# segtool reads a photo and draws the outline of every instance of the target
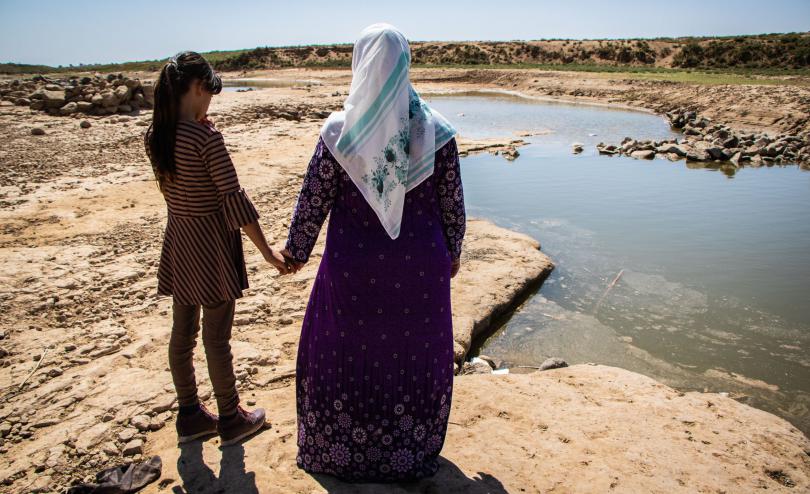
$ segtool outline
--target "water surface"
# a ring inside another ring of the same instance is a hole
[[[623,367],[649,375],[680,389],[726,392],[742,401],[785,417],[806,433],[810,432],[810,358],[807,354],[810,321],[810,174],[795,166],[734,169],[708,169],[686,163],[599,156],[593,147],[600,141],[618,143],[625,135],[648,140],[677,136],[662,118],[650,114],[590,106],[546,103],[505,96],[460,95],[426,98],[454,123],[462,135],[472,138],[503,136],[537,130],[514,163],[488,154],[464,158],[462,168],[468,213],[534,236],[558,266],[548,280],[502,327],[484,342],[481,352],[505,360],[507,366],[537,365],[550,356],[562,357],[570,363],[594,362]],[[572,142],[585,143],[585,151],[578,156],[571,153]]]

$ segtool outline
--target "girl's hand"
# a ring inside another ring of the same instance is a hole
[[[293,256],[289,250],[285,248],[281,252],[281,253],[291,268],[293,273],[297,272],[299,270],[306,264],[295,260]]]
[[[275,251],[271,250],[268,256],[265,257],[266,261],[275,267],[281,275],[285,275],[291,273],[291,268],[284,258],[281,254]]]
[[[452,262],[451,267],[451,278],[455,277],[457,274],[460,268],[460,259],[457,259]]]

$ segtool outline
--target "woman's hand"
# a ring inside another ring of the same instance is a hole
[[[291,269],[293,273],[297,272],[299,270],[303,267],[305,263],[301,262],[295,260],[292,254],[289,250],[285,248],[281,252],[281,254],[284,258],[288,265]]]
[[[265,260],[275,267],[281,275],[285,275],[292,272],[292,268],[285,259],[280,253],[271,249],[268,255],[265,256]]]
[[[451,278],[454,278],[457,274],[460,268],[460,259],[454,259],[451,265]]]

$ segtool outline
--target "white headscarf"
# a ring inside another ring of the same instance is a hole
[[[331,113],[321,131],[321,136],[334,157],[345,170],[377,215],[383,227],[393,240],[399,236],[405,193],[417,186],[433,173],[435,152],[452,139],[456,131],[442,115],[428,107],[412,87],[409,80],[410,51],[408,42],[402,33],[389,24],[375,24],[364,29],[354,46],[352,62],[353,78],[349,95],[344,104],[344,111]]]

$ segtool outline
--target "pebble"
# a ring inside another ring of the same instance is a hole
[[[120,441],[125,443],[128,442],[134,438],[136,434],[136,430],[131,428],[126,428],[117,434]]]
[[[80,127],[84,129],[90,128],[91,127],[91,123],[90,122],[86,120],[82,120],[80,123]]]
[[[133,439],[125,445],[122,451],[124,456],[132,456],[142,454],[143,450],[143,441],[140,439]]]
[[[39,136],[41,135],[45,135],[45,130],[40,127],[35,127],[31,129],[31,135]]]
[[[135,427],[140,431],[148,431],[150,428],[151,419],[146,415],[136,415],[130,420],[130,424]]]

